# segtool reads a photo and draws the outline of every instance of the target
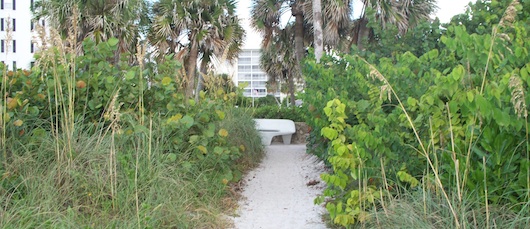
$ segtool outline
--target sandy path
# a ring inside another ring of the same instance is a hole
[[[324,210],[321,206],[313,205],[314,198],[322,192],[324,185],[319,176],[324,166],[316,161],[315,157],[310,156],[305,153],[305,145],[286,145],[280,144],[268,146],[266,155],[259,167],[251,172],[244,178],[246,182],[237,213],[238,217],[233,217],[235,228],[240,229],[260,229],[272,228],[277,229],[282,228],[297,229],[308,228],[327,228],[320,218]],[[315,185],[307,185],[311,182],[316,183],[313,181],[320,181]]]

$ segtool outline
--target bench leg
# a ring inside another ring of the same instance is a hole
[[[286,144],[291,144],[291,142],[292,134],[288,134],[286,135],[282,135],[283,143]]]
[[[267,146],[271,145],[272,140],[273,136],[266,135],[264,134],[260,134],[261,140],[263,145]]]

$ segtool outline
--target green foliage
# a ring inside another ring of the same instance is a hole
[[[373,186],[369,186],[362,189],[358,189],[354,187],[356,181],[360,180],[362,175],[360,172],[362,167],[366,160],[366,152],[355,143],[349,145],[348,140],[345,134],[345,130],[352,127],[344,121],[348,118],[345,113],[346,105],[342,103],[337,98],[328,102],[324,110],[330,124],[326,127],[322,128],[321,135],[328,139],[331,143],[327,160],[332,166],[333,175],[325,173],[320,176],[328,184],[328,188],[323,195],[315,200],[316,203],[322,203],[325,197],[331,197],[334,201],[329,201],[326,206],[331,218],[335,224],[346,226],[353,224],[357,221],[361,221],[365,220],[366,210],[366,205],[370,206],[384,194]],[[358,183],[356,187],[361,187]]]
[[[242,108],[226,108],[226,118],[221,121],[220,126],[228,131],[229,135],[227,139],[230,144],[239,147],[242,156],[238,161],[236,165],[241,170],[240,166],[255,166],[261,160],[264,151],[260,136],[255,128],[248,128],[255,126],[255,123],[250,110]]]
[[[454,217],[451,212],[447,207],[447,202],[434,192],[419,190],[405,190],[400,194],[400,198],[392,199],[387,200],[385,209],[379,209],[371,213],[368,220],[362,224],[361,228],[427,228],[448,229],[455,228],[454,222],[450,220]],[[473,219],[465,222],[460,228],[527,228],[530,221],[529,215],[518,215],[509,210],[509,206],[498,206],[492,207],[487,210],[481,204],[479,200],[467,197],[463,201],[466,203],[461,211],[464,218]],[[454,199],[453,204],[458,204],[458,200]],[[489,222],[495,222],[495,226],[487,223]]]
[[[530,97],[526,92],[529,85],[529,48],[526,22],[515,21],[509,26],[500,27],[491,35],[468,34],[464,26],[451,26],[440,40],[444,48],[439,50],[434,49],[418,57],[410,52],[397,53],[390,58],[375,59],[371,56],[365,59],[355,55],[340,55],[336,58],[324,57],[321,65],[307,60],[305,70],[307,86],[303,102],[309,113],[305,120],[312,128],[309,150],[327,160],[333,170],[329,175],[322,175],[329,186],[323,195],[328,197],[328,210],[335,223],[345,226],[364,219],[363,211],[377,206],[358,197],[355,202],[349,198],[354,195],[370,196],[371,190],[387,189],[391,193],[394,185],[415,189],[423,179],[436,179],[436,185],[425,186],[438,192],[443,191],[462,200],[462,196],[470,196],[495,206],[508,205],[518,214],[528,215],[530,168],[530,159],[528,145],[528,123],[527,116]],[[456,225],[469,219],[464,218],[458,219],[459,212],[454,212]],[[458,202],[455,211],[459,211],[464,203]]]
[[[33,71],[8,72],[0,65],[4,77],[0,86],[8,98],[1,103],[2,117],[2,163],[0,167],[0,198],[4,211],[0,218],[0,224],[7,228],[36,227],[65,228],[70,227],[104,228],[108,227],[141,228],[223,228],[225,221],[217,217],[226,205],[225,201],[232,183],[240,180],[243,172],[261,159],[263,148],[250,113],[235,111],[233,107],[237,94],[225,91],[222,87],[208,87],[207,92],[201,92],[199,101],[185,99],[178,72],[182,65],[171,56],[165,57],[165,61],[146,67],[142,65],[131,66],[124,60],[111,65],[108,60],[114,58],[113,52],[117,47],[116,38],[97,44],[87,39],[83,44],[83,54],[79,56],[53,46],[44,51]]]
[[[494,26],[500,23],[501,19],[508,13],[508,6],[514,2],[513,0],[494,0],[490,1],[478,0],[469,3],[468,7],[465,13],[453,16],[448,26],[451,25],[464,25],[468,33],[487,34],[491,34]],[[520,0],[518,5],[515,5],[516,9],[510,17],[518,21],[527,21],[530,17],[530,2],[526,0]]]
[[[278,119],[287,119],[292,120],[296,122],[302,122],[304,121],[303,112],[304,112],[303,108],[292,106],[288,107],[284,106],[272,105],[268,105],[270,106],[262,106],[255,108],[253,113],[253,117],[257,118]]]
[[[443,44],[438,42],[443,33],[440,22],[437,18],[435,21],[424,21],[413,27],[408,29],[404,34],[400,34],[399,29],[394,25],[390,24],[382,28],[380,24],[375,23],[371,24],[373,31],[373,38],[364,45],[365,50],[359,54],[368,58],[369,56],[374,55],[378,58],[386,57],[390,58],[405,52],[411,52],[416,56],[420,56],[433,49],[439,49],[443,48]]]

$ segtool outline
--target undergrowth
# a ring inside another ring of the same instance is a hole
[[[65,41],[54,31],[40,33],[45,45],[37,55],[37,64],[29,71],[9,71],[0,64],[3,77],[1,88],[4,96],[1,107],[2,153],[0,172],[0,227],[5,228],[226,228],[230,223],[221,215],[233,206],[234,197],[230,187],[241,179],[241,174],[256,164],[262,158],[263,148],[252,118],[249,113],[234,108],[235,92],[225,91],[222,83],[207,82],[209,91],[202,91],[196,101],[184,97],[183,80],[185,74],[179,60],[170,54],[155,64],[144,65],[146,47],[139,44],[135,56],[124,54],[118,62],[114,57],[119,41],[115,37],[104,41],[85,40],[79,43],[75,40],[77,32],[74,24]],[[216,77],[206,77],[212,82]]]

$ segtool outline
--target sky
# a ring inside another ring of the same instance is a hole
[[[259,49],[261,40],[261,38],[258,33],[252,32],[248,19],[250,16],[250,10],[251,0],[239,0],[238,5],[237,12],[239,17],[242,18],[243,25],[247,33],[247,38],[243,48],[246,49]],[[437,4],[439,8],[433,17],[438,17],[442,23],[449,22],[452,16],[465,12],[465,8],[468,4],[470,0],[438,0]],[[354,0],[354,16],[359,15],[362,8],[362,0]]]

